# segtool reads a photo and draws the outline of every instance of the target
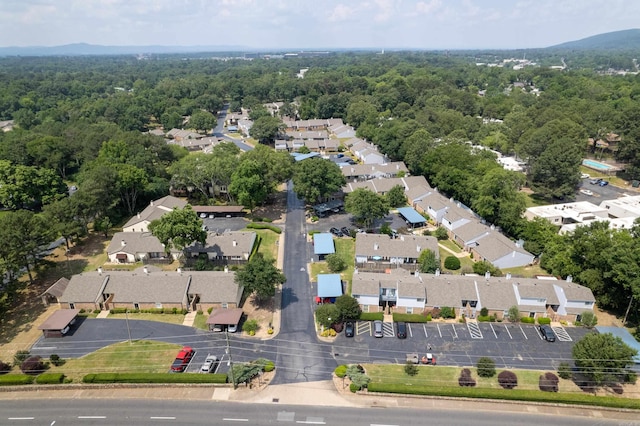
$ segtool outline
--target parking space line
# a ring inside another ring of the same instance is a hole
[[[455,328],[455,324],[451,324],[452,326],[453,331],[454,339],[457,339],[458,337],[457,332]]]
[[[442,333],[440,329],[439,324],[435,324],[437,325],[438,332],[441,339],[442,337]]]
[[[395,335],[394,323],[384,322],[383,323],[383,333],[384,337],[394,337]]]
[[[356,335],[359,335],[364,334],[368,332],[371,336],[371,323],[368,321],[358,321],[356,324]]]
[[[563,327],[557,326],[553,326],[552,328],[556,335],[559,341],[572,341],[572,339],[568,333]]]
[[[423,324],[423,328],[425,336],[426,337],[428,338],[428,334],[426,324]]]
[[[522,333],[526,340],[528,340],[528,338],[522,327],[523,326],[519,326],[520,329]]]
[[[545,340],[544,337],[540,331],[538,327],[534,327],[534,329],[538,336],[541,340]]]
[[[408,329],[409,335],[411,337],[413,337],[412,330],[410,324],[411,323],[408,323],[406,324]]]
[[[466,323],[469,332],[472,339],[482,339],[483,335],[481,331],[477,322],[473,321],[469,321]]]
[[[505,324],[504,327],[510,338],[513,339],[513,337],[510,332],[507,326]]]
[[[497,339],[497,335],[495,330],[492,324],[491,323],[489,324],[493,333],[495,338]]]

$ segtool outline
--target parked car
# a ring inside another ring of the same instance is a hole
[[[192,348],[188,346],[184,346],[178,354],[175,359],[171,366],[171,372],[182,372],[186,369],[195,353],[195,352]]]
[[[553,330],[549,325],[539,325],[539,330],[544,339],[549,342],[555,342],[556,338],[555,332]]]
[[[229,333],[236,333],[238,328],[238,325],[236,324],[229,324],[227,329]]]
[[[405,339],[407,336],[407,326],[405,322],[398,322],[397,325],[397,337],[400,339]]]
[[[599,178],[597,178],[589,180],[589,183],[594,185],[597,184],[598,184],[603,180]]]
[[[203,373],[213,373],[216,371],[218,364],[218,359],[216,356],[212,355],[208,355],[200,371]]]
[[[334,236],[338,237],[342,237],[343,235],[343,234],[338,228],[334,227],[333,226],[330,230],[330,231]]]
[[[599,185],[599,186],[603,187],[609,184],[609,182],[604,180],[600,180]]]
[[[594,193],[590,190],[586,189],[581,189],[580,192],[581,193],[588,196],[592,196],[593,194]]]
[[[375,320],[373,325],[374,327],[374,337],[378,338],[382,338],[383,336],[383,322],[379,320]]]
[[[581,176],[582,179],[589,179],[590,177],[590,175],[586,173],[582,173]]]
[[[345,325],[345,337],[354,337],[355,327],[354,322],[351,321],[347,321]]]
[[[339,230],[343,233],[344,236],[350,236],[350,232],[349,228],[345,227],[343,227]]]
[[[202,218],[207,218],[207,213],[200,213],[199,217]]]

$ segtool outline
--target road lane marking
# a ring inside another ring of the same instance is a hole
[[[520,329],[522,333],[526,340],[528,340],[528,338],[522,327],[523,326],[519,326]]]
[[[106,416],[79,416],[76,418],[81,419],[106,419]]]
[[[438,334],[439,332],[440,338],[442,338],[442,333],[440,329],[439,324],[437,324]]]
[[[428,338],[428,334],[426,325],[424,324],[423,323],[423,328],[425,336],[426,337]]]
[[[153,416],[149,418],[152,420],[174,420],[177,418],[174,416]]]
[[[407,323],[407,327],[409,332],[409,336],[412,337],[413,337],[412,330],[410,324],[411,323]]]
[[[225,421],[240,422],[248,422],[249,420],[250,419],[233,418],[224,418],[221,420]]]
[[[495,330],[492,324],[490,322],[490,326],[495,338],[497,339],[497,335]]]
[[[507,326],[505,325],[504,324],[505,329],[507,332],[510,338],[513,339],[513,337],[510,332]]]
[[[34,417],[9,417],[8,420],[34,420]]]
[[[458,338],[457,332],[455,328],[455,324],[451,324],[453,331],[454,338],[458,339],[456,338]]]

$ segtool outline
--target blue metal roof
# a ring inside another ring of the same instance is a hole
[[[313,235],[314,245],[314,254],[319,255],[324,255],[331,254],[335,253],[335,247],[332,234],[328,233],[319,233]]]
[[[294,158],[296,162],[298,162],[306,159],[315,157],[319,157],[321,155],[317,152],[313,152],[305,154],[303,154],[294,152],[290,154],[294,157]]]
[[[624,328],[619,327],[599,326],[595,326],[597,331],[602,334],[606,333],[610,333],[617,337],[621,338],[622,341],[630,347],[637,350],[638,354],[633,357],[635,363],[640,365],[640,343]]]
[[[426,222],[426,219],[421,215],[412,207],[405,207],[397,209],[400,214],[408,221],[413,224]]]
[[[317,278],[318,288],[318,297],[322,298],[331,297],[338,297],[342,295],[342,287],[341,278],[339,274],[318,274]]]

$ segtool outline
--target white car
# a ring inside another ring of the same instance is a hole
[[[229,333],[236,333],[237,331],[237,324],[229,324],[227,329]]]
[[[200,372],[205,373],[214,373],[217,367],[218,361],[217,357],[212,355],[208,355],[202,367],[201,368]]]
[[[594,193],[590,190],[586,189],[581,189],[580,192],[581,193],[588,196],[592,196],[593,194]]]
[[[207,218],[207,213],[200,213],[200,218]]]
[[[586,179],[590,178],[590,175],[586,173],[582,173],[581,176],[582,179]]]

